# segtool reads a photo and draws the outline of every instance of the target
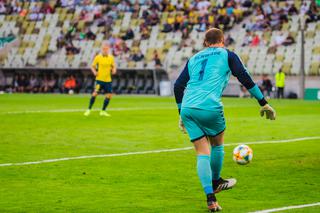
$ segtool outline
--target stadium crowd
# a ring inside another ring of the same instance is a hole
[[[285,24],[288,24],[290,18],[294,15],[299,15],[299,14],[307,16],[306,21],[308,23],[316,21],[320,19],[319,9],[315,1],[312,1],[310,7],[307,7],[306,1],[303,3],[299,11],[295,6],[294,2],[286,2],[284,7],[279,7],[279,1],[264,1],[262,5],[255,8],[253,15],[249,20],[244,26],[246,30],[246,34],[245,39],[243,42],[243,46],[252,46],[265,45],[268,43],[257,34],[254,32],[259,31],[268,32],[276,30],[281,30]],[[274,47],[282,45],[287,46],[295,43],[294,36],[290,32],[288,36],[281,34],[277,36],[273,42]]]
[[[112,47],[114,56],[119,56],[122,61],[143,61],[144,56],[139,48],[139,39],[135,41],[130,49],[124,41],[128,40],[135,39],[135,35],[133,31],[130,27],[125,31],[118,35],[110,34],[115,21],[118,17],[119,11],[124,12],[132,12],[131,18],[139,18],[139,12],[142,12],[141,20],[139,27],[141,35],[141,41],[150,37],[151,26],[160,25],[160,16],[162,12],[175,12],[175,15],[169,13],[162,27],[162,32],[167,33],[172,31],[176,32],[181,30],[183,39],[179,47],[180,48],[186,45],[194,43],[188,36],[194,25],[199,25],[198,31],[204,31],[210,26],[220,27],[226,30],[232,27],[234,23],[240,21],[243,14],[249,13],[248,8],[252,7],[251,1],[218,1],[216,6],[212,7],[211,3],[206,0],[190,1],[178,1],[174,4],[170,1],[122,1],[117,5],[107,4],[103,1],[95,5],[90,4],[89,1],[77,2],[71,2],[69,5],[63,4],[55,6],[69,7],[71,11],[76,4],[82,4],[82,10],[80,16],[69,29],[66,34],[61,33],[61,35],[58,39],[58,48],[66,47],[67,54],[78,54],[81,50],[73,45],[72,40],[95,39],[96,35],[90,30],[90,26],[94,23],[98,26],[104,26],[106,37]],[[153,60],[157,67],[162,66],[162,62],[156,50],[153,54]],[[79,29],[78,24],[80,20],[85,21],[87,27]]]
[[[78,0],[60,0],[56,1],[42,0],[43,4],[36,4],[29,8],[22,7],[21,1],[17,0],[10,1],[6,0],[0,0],[0,14],[10,15],[14,14],[25,17],[30,21],[36,21],[44,19],[46,14],[53,14],[59,8],[67,8],[69,12],[74,12],[79,6],[81,9],[80,15],[74,18],[71,27],[66,31],[61,31],[60,35],[57,40],[57,49],[66,48],[66,55],[72,55],[79,54],[81,49],[74,45],[74,40],[95,40],[96,36],[91,30],[91,26],[104,27],[105,39],[109,41],[112,47],[113,54],[120,57],[123,61],[144,61],[145,58],[139,48],[139,44],[141,40],[149,39],[151,31],[151,27],[157,25],[161,25],[161,31],[165,33],[182,31],[182,40],[179,49],[188,44],[194,44],[194,41],[188,37],[194,26],[197,26],[197,31],[201,32],[205,31],[208,27],[218,27],[228,31],[234,24],[242,20],[243,16],[249,14],[254,5],[250,0],[217,0],[214,6],[209,0],[198,0],[194,1],[182,0],[175,1],[163,0],[125,0],[119,1],[99,0],[95,1],[87,0],[82,1]],[[132,12],[131,19],[139,19],[139,30],[142,37],[137,38],[133,31],[130,27],[116,35],[111,33],[115,23],[120,17],[121,12]],[[156,66],[163,66],[158,52],[154,52],[153,57]],[[129,48],[124,41],[134,39],[133,45]],[[168,13],[162,24],[163,13]],[[34,0],[30,2],[39,2]]]

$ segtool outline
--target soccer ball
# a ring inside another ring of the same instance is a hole
[[[233,151],[233,160],[237,163],[241,165],[243,165],[247,164],[251,161],[253,156],[253,152],[251,148],[249,146],[245,145],[240,145],[236,147],[235,148]]]

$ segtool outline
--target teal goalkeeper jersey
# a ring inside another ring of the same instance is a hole
[[[251,94],[258,100],[261,107],[267,103],[263,95],[257,85],[252,80],[247,70],[240,59],[235,53],[224,48],[216,47],[209,47],[199,52],[190,58],[180,75],[176,81],[174,87],[175,98],[178,105],[179,110],[182,108],[193,108],[207,110],[216,110],[222,108],[221,96],[228,83],[231,74],[238,78],[240,83],[246,87]]]
[[[227,85],[230,77],[230,70],[228,64],[228,55],[227,51],[223,48],[207,48],[197,53],[191,57],[188,63],[188,70],[190,78],[187,84],[182,103],[182,108],[194,108],[210,110],[222,107],[221,98],[223,91]]]

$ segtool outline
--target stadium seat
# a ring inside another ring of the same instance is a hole
[[[320,63],[319,61],[315,61],[311,63],[310,69],[310,73],[311,75],[315,75],[320,74]]]
[[[287,74],[290,74],[291,72],[291,68],[292,64],[289,62],[284,62],[282,66],[282,71]]]

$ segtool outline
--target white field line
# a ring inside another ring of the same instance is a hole
[[[56,113],[75,112],[85,112],[86,109],[84,108],[82,109],[61,109],[43,110],[31,110],[19,111],[15,111],[0,113],[3,114],[21,114],[40,113]],[[156,110],[165,110],[170,109],[168,110],[177,109],[176,107],[132,107],[130,108],[109,108],[108,111],[131,111]],[[101,109],[94,109],[91,111],[98,111]]]
[[[3,114],[22,114],[41,113],[58,113],[77,112],[85,112],[86,108],[81,108],[83,109],[57,109],[37,110],[31,110],[17,111],[1,112],[0,115]],[[108,108],[108,111],[134,111],[153,110],[177,110],[177,107],[173,107],[167,106],[169,107],[132,107],[112,108]],[[225,106],[222,108],[236,108],[233,106]],[[95,108],[97,109],[93,109],[92,111],[98,111],[101,109]],[[248,107],[246,106],[237,106],[237,108],[242,107]]]
[[[36,161],[31,162],[9,163],[0,164],[0,167],[15,166],[30,165],[35,164],[39,164],[55,162],[72,160],[83,159],[99,158],[116,157],[121,156],[136,155],[151,154],[155,153],[172,152],[182,151],[189,150],[193,149],[193,147],[185,147],[183,148],[166,149],[158,150],[143,151],[137,152],[118,153],[112,154],[106,154],[94,155],[80,156],[70,157],[51,159]],[[232,146],[242,144],[265,144],[282,143],[286,143],[300,141],[311,140],[316,139],[320,139],[320,136],[315,136],[313,137],[309,137],[297,138],[281,140],[266,141],[246,142],[242,142],[225,144],[225,146]]]
[[[319,206],[320,204],[320,202],[315,203],[307,204],[302,205],[290,206],[278,208],[263,210],[252,212],[250,213],[268,213],[282,211],[293,209],[305,208],[315,206]]]

